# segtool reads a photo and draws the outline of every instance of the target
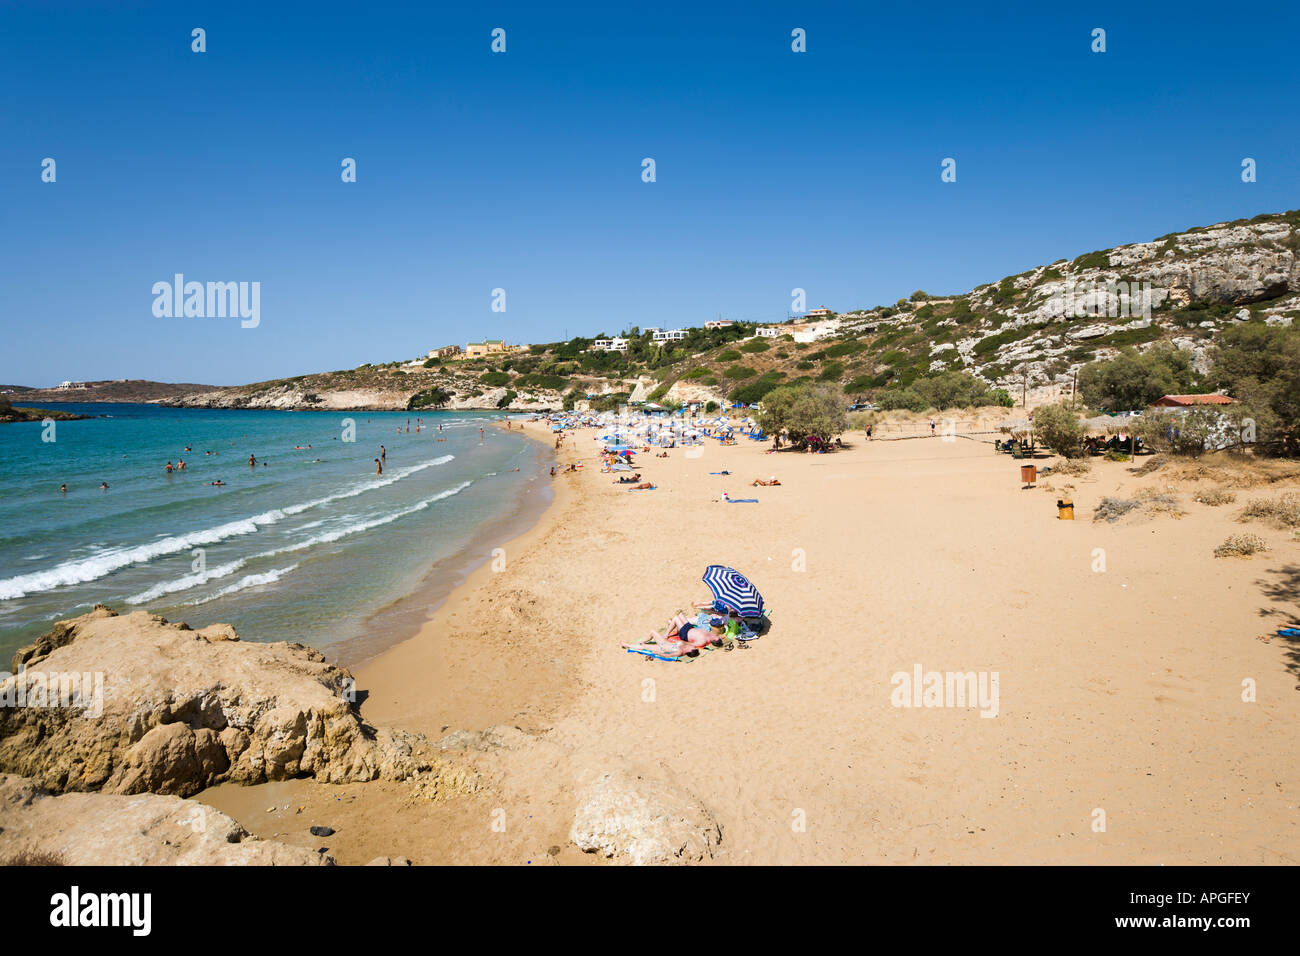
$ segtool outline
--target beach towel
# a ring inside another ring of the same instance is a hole
[[[759,499],[740,499],[726,498],[725,500],[729,503],[759,503]]]
[[[1300,637],[1300,628],[1290,627],[1285,628],[1281,628],[1276,631],[1279,636],[1290,637]]]
[[[710,475],[731,475],[730,471],[723,471],[710,473]]]
[[[633,648],[628,648],[625,650],[629,653],[640,654],[653,659],[670,662],[676,662],[682,660],[682,658],[676,657],[670,657],[656,654],[648,650]]]

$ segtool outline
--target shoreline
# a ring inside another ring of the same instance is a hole
[[[414,633],[370,657],[353,669],[358,687],[369,692],[362,714],[367,720],[399,727],[437,739],[445,726],[478,729],[507,721],[518,714],[512,702],[495,698],[485,702],[481,688],[459,684],[438,664],[446,649],[445,633],[453,622],[498,574],[492,570],[493,554],[489,551],[450,589]],[[576,503],[574,489],[557,473],[551,488],[551,499],[528,526],[500,543],[507,569],[518,558],[536,552],[553,530],[562,523]],[[430,698],[446,702],[424,714],[401,701]],[[545,438],[523,428],[523,436],[549,452]],[[487,636],[477,649],[481,656],[496,658]],[[506,683],[529,682],[524,674],[503,675]],[[470,666],[479,671],[491,661],[475,661]],[[437,675],[433,687],[421,683],[431,675]],[[560,455],[554,452],[551,459],[559,467]]]
[[[521,507],[505,514],[477,530],[471,543],[458,552],[433,562],[413,591],[396,596],[385,605],[374,610],[362,623],[364,633],[337,641],[322,648],[335,663],[355,671],[378,659],[394,648],[417,637],[421,630],[471,577],[492,558],[491,548],[484,548],[483,543],[506,541],[508,546],[538,524],[555,503],[554,491],[543,484],[544,494],[529,499],[532,489],[528,487],[521,492]],[[543,448],[535,449],[541,468],[547,467]]]

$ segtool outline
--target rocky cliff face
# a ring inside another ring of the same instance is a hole
[[[1204,371],[1216,333],[1230,324],[1256,319],[1289,326],[1300,314],[1300,211],[1204,227],[1057,262],[974,289],[969,295],[937,303],[917,302],[884,319],[868,312],[847,323],[850,330],[871,326],[931,330],[930,371],[962,367],[1005,387],[1019,385],[1027,374],[1031,386],[1063,385],[1083,363],[1110,357],[1127,344],[1143,349],[1165,340],[1191,352],[1195,366]]]
[[[0,685],[0,771],[17,774],[52,792],[101,791],[120,794],[157,793],[187,796],[220,781],[254,783],[310,775],[325,783],[410,778],[432,767],[423,738],[367,725],[358,717],[349,673],[325,662],[324,655],[301,644],[244,644],[227,624],[196,631],[141,611],[122,616],[102,607],[60,624],[14,657],[11,673]]]

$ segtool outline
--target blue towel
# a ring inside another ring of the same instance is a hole
[[[759,503],[759,499],[733,499],[729,498],[727,499],[723,499],[731,503]]]

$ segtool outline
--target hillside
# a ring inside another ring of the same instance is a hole
[[[9,398],[27,403],[145,403],[174,398],[213,387],[194,383],[167,383],[144,380],[121,379],[81,383],[85,387],[65,389],[54,388],[46,389],[17,386],[5,387],[14,390]]]
[[[424,407],[542,409],[598,398],[597,407],[623,400],[755,400],[775,385],[815,380],[838,385],[850,396],[869,399],[946,371],[963,370],[1034,405],[1069,392],[1075,371],[1088,362],[1111,357],[1124,347],[1146,348],[1167,341],[1191,353],[1193,367],[1203,371],[1217,332],[1236,322],[1290,324],[1300,313],[1300,210],[1202,227],[1051,263],[956,295],[936,296],[919,291],[890,305],[839,313],[835,334],[816,342],[794,342],[791,336],[752,338],[754,327],[739,324],[723,329],[694,329],[684,341],[660,345],[633,329],[627,353],[586,352],[592,338],[530,347],[527,352],[413,368],[397,363],[189,393],[168,403],[202,407],[396,409]]]

